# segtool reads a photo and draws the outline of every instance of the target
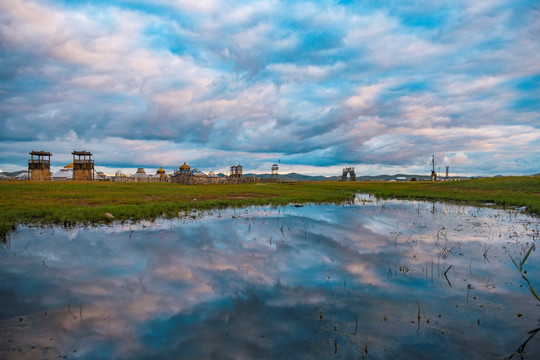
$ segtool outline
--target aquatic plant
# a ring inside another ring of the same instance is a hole
[[[515,259],[509,254],[510,259],[516,268],[520,273],[523,280],[527,283],[528,289],[533,296],[540,302],[540,297],[535,290],[527,276],[527,271],[523,267],[529,258],[532,251],[535,251],[535,244],[533,243],[526,252],[525,256],[521,259]],[[512,359],[516,355],[520,355],[522,359],[526,347],[530,340],[536,335],[540,332],[540,327],[538,327],[528,332],[529,336],[517,349],[514,353],[504,358],[506,359]]]
[[[526,253],[526,254],[523,259],[517,259],[517,262],[509,253],[509,256],[511,260],[519,272],[523,280],[527,283],[528,289],[535,298],[539,301],[540,301],[540,297],[536,291],[535,290],[530,281],[526,275],[527,271],[523,269],[523,265],[525,264],[529,257],[531,253],[531,252],[535,250],[535,244],[533,243],[530,247]]]

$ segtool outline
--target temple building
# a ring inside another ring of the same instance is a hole
[[[145,172],[144,168],[138,168],[135,174],[131,176],[138,181],[147,181],[149,177],[149,175]]]
[[[156,173],[152,178],[153,181],[158,182],[168,182],[169,179],[167,173],[166,175],[166,171],[161,167],[156,171]]]
[[[254,176],[244,177],[242,173],[242,165],[231,166],[231,176],[227,177],[225,176],[221,177],[211,173],[207,175],[203,172],[197,169],[192,169],[185,161],[184,164],[179,167],[179,170],[174,171],[173,175],[170,176],[169,181],[175,183],[190,185],[217,184],[223,184],[227,183],[232,184],[236,184],[252,182],[260,182],[259,178]]]
[[[68,164],[63,168],[52,174],[52,180],[55,181],[63,181],[72,180],[73,172],[73,164]]]
[[[180,172],[182,173],[186,173],[190,172],[190,166],[186,164],[186,162],[184,162],[184,164],[179,167]]]
[[[178,171],[175,171],[173,175],[171,177],[171,181],[174,182],[184,184],[193,184],[199,180],[199,178],[198,177],[194,177],[194,173],[198,172],[195,170],[191,170],[191,168],[185,161],[184,164],[180,166]]]
[[[161,166],[156,172],[155,176],[162,178],[166,178],[166,176],[167,176],[165,171]]]

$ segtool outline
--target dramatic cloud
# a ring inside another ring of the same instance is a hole
[[[269,172],[271,164],[280,161],[282,170],[314,174],[337,175],[343,166],[355,166],[360,174],[391,172],[429,172],[429,160],[434,153],[439,166],[450,166],[453,174],[527,174],[540,172],[540,5],[537,1],[455,1],[402,3],[379,1],[233,1],[135,0],[113,1],[12,0],[0,2],[0,170],[24,169],[29,150],[51,150],[55,167],[67,164],[73,149],[93,151],[97,167],[110,172],[120,168],[176,168],[185,161],[204,171],[223,171],[240,162],[248,172]]]

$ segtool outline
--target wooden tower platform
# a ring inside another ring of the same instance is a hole
[[[51,181],[50,162],[50,157],[53,155],[49,152],[43,151],[32,151],[28,154],[30,154],[32,159],[28,160],[28,165],[29,179],[39,181]]]
[[[83,151],[72,151],[73,159],[73,172],[72,181],[90,181],[94,179],[94,161],[91,159],[92,153],[83,150]]]

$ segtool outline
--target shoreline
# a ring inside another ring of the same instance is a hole
[[[0,234],[4,239],[18,225],[40,226],[55,225],[65,226],[103,224],[119,221],[131,221],[152,220],[159,217],[174,218],[194,210],[206,210],[252,206],[273,206],[314,203],[340,203],[352,200],[359,192],[382,198],[453,202],[467,205],[522,209],[526,214],[540,216],[540,177],[500,177],[450,182],[342,182],[336,181],[276,183],[229,185],[183,185],[164,183],[55,182],[1,181],[0,186]]]

